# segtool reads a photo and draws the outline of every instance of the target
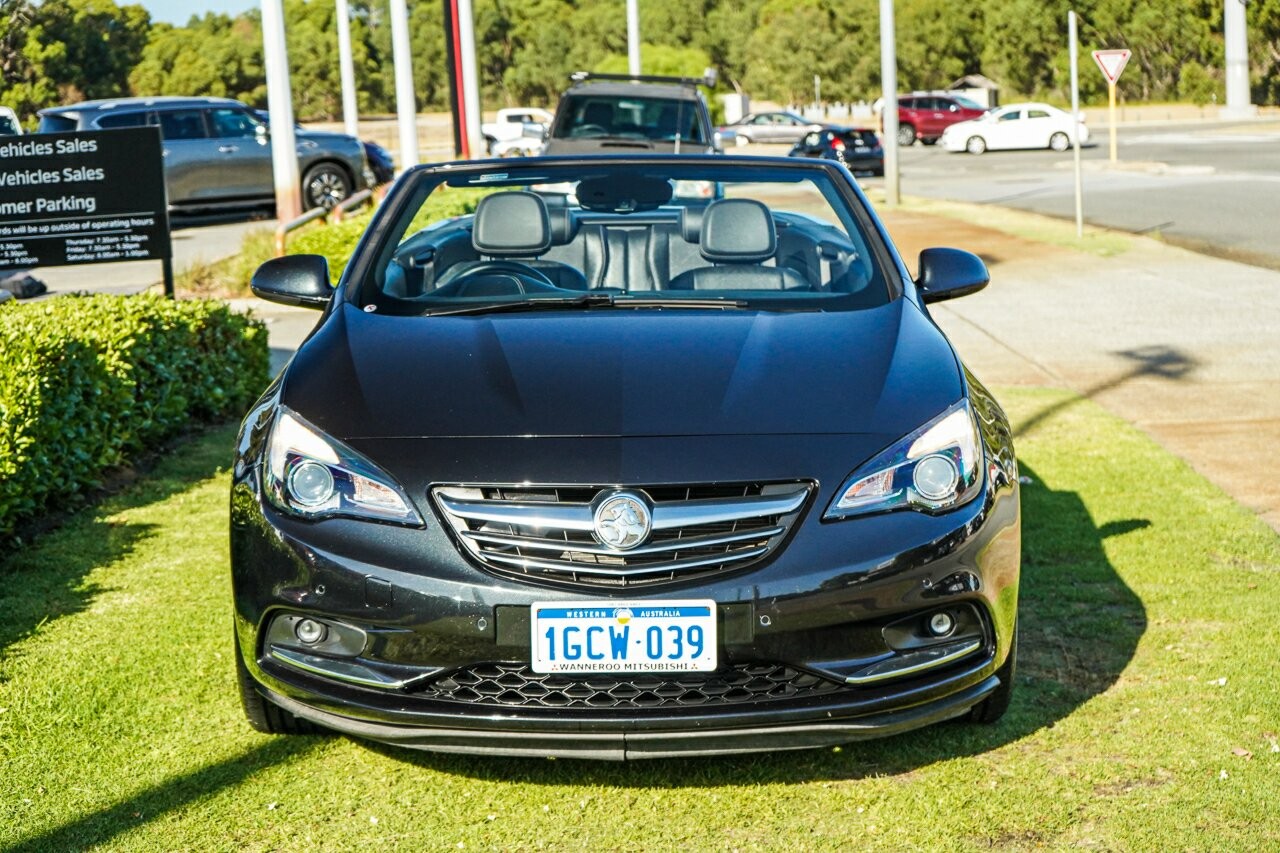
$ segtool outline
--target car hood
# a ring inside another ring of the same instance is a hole
[[[353,149],[363,149],[363,144],[356,138],[338,132],[295,129],[295,139],[300,142],[305,141],[310,141],[329,148],[336,148],[347,147]]]
[[[878,308],[847,312],[785,312],[603,309],[450,317],[389,317],[363,312],[347,303],[335,310],[299,350],[286,372],[280,400],[330,434],[343,439],[378,438],[556,436],[628,437],[877,433],[891,440],[928,421],[963,393],[958,361],[941,332],[913,303],[899,299]]]

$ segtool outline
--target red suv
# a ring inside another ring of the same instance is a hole
[[[936,142],[948,126],[959,122],[978,118],[987,111],[980,104],[960,96],[948,94],[913,94],[899,98],[899,120],[898,141],[901,146],[910,146],[918,139],[927,146]]]

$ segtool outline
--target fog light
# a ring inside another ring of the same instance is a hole
[[[928,624],[928,628],[931,634],[937,637],[943,637],[949,635],[955,629],[955,621],[951,614],[946,612],[937,612],[930,617]]]
[[[299,503],[305,506],[314,506],[322,504],[330,500],[334,493],[334,479],[328,467],[313,461],[307,461],[293,469],[289,475],[288,483],[291,496]]]
[[[315,645],[325,640],[328,634],[328,629],[324,624],[315,620],[303,618],[297,622],[294,629],[295,635],[302,643],[309,645]]]

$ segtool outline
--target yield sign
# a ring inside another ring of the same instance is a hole
[[[1111,84],[1115,84],[1124,69],[1132,53],[1127,49],[1093,50],[1092,56],[1104,75]]]

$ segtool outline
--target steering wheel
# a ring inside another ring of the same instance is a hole
[[[513,295],[560,290],[544,273],[523,263],[509,260],[490,260],[479,262],[451,281],[436,290],[432,296],[468,296]]]

